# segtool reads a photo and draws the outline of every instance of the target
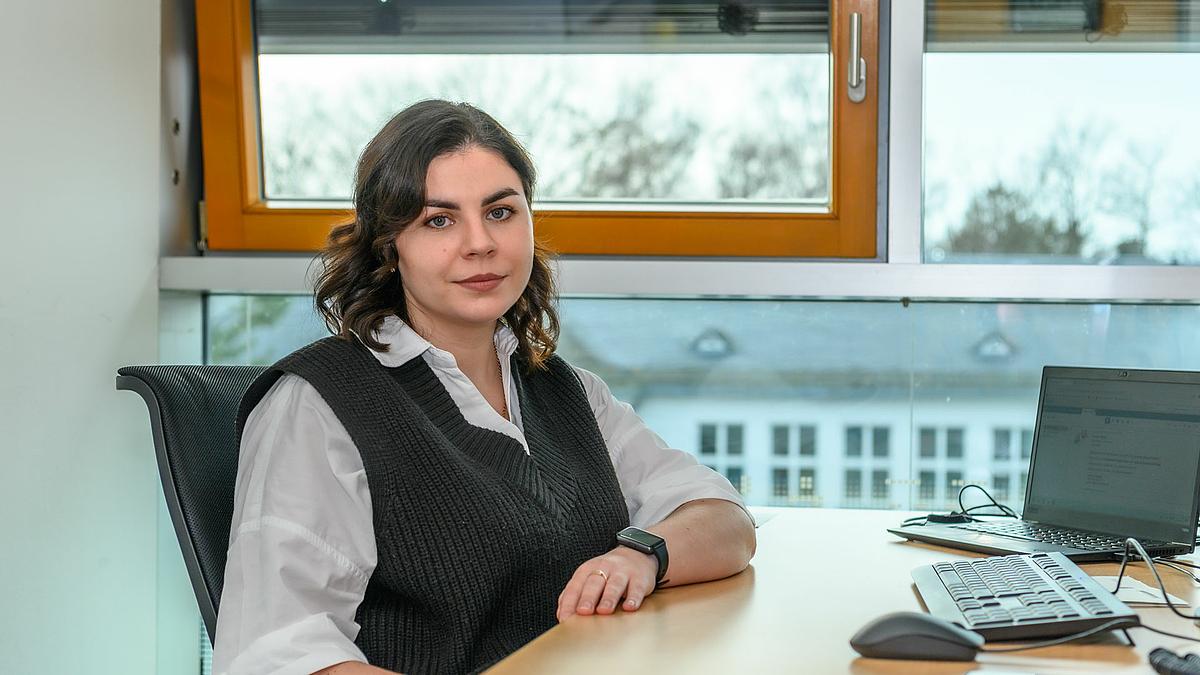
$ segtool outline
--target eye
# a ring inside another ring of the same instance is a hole
[[[438,215],[427,220],[425,224],[436,229],[442,229],[453,223],[447,215]]]
[[[504,220],[511,216],[516,211],[508,206],[499,206],[491,209],[488,213],[489,217],[495,220]]]

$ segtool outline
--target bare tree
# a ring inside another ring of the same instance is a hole
[[[1058,225],[1052,218],[1038,214],[1029,195],[996,181],[996,183],[973,196],[966,212],[962,227],[949,232],[943,246],[947,251],[957,253],[990,253],[1078,255],[1086,235],[1076,235]]]
[[[1036,174],[1038,179],[1037,200],[1053,218],[1065,224],[1065,231],[1070,250],[1080,252],[1090,230],[1091,223],[1103,195],[1103,181],[1095,174],[1096,158],[1109,136],[1108,130],[1090,122],[1074,128],[1061,121],[1052,133],[1050,141],[1038,163]]]
[[[1137,225],[1137,234],[1119,243],[1117,249],[1118,254],[1145,255],[1148,236],[1152,227],[1152,198],[1156,188],[1159,167],[1166,150],[1161,144],[1148,144],[1130,143],[1127,147],[1127,158],[1118,174],[1108,177],[1109,189],[1105,204],[1110,211],[1130,217]]]
[[[577,181],[573,194],[580,197],[639,198],[667,198],[673,196],[672,186],[683,178],[695,148],[699,124],[688,116],[675,120],[669,127],[660,128],[648,123],[655,105],[654,89],[648,84],[623,87],[615,115],[597,126],[581,126],[573,132],[573,141],[583,154]]]

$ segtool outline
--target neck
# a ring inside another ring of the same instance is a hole
[[[477,377],[496,372],[498,358],[494,340],[494,333],[497,327],[496,323],[466,326],[453,326],[435,325],[430,322],[422,321],[414,316],[412,323],[414,330],[435,347],[453,355],[460,370],[472,380],[478,382]]]

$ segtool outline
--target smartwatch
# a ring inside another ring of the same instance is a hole
[[[654,556],[658,564],[658,569],[656,577],[656,587],[665,583],[664,577],[667,571],[669,563],[669,558],[665,540],[654,534],[636,527],[627,527],[617,533],[617,543],[645,554]]]

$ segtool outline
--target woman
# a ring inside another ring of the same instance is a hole
[[[553,354],[558,326],[551,269],[533,237],[531,207],[535,172],[520,143],[488,115],[466,104],[424,100],[397,114],[365,148],[356,173],[355,221],[331,231],[315,298],[334,335],[282,359],[249,389],[239,416],[241,450],[233,528],[215,643],[214,672],[221,673],[451,673],[479,672],[573,614],[635,611],[657,585],[675,585],[725,577],[744,569],[754,549],[753,523],[729,481],[666,445],[592,373],[571,367]]]

